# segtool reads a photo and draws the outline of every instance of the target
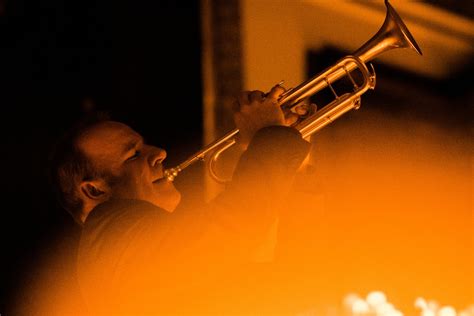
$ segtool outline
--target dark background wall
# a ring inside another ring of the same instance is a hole
[[[201,133],[201,93],[199,1],[154,1],[137,3],[133,1],[69,1],[51,0],[39,1],[13,0],[2,2],[3,12],[0,16],[0,100],[2,181],[1,240],[0,313],[7,315],[14,299],[35,276],[33,272],[43,261],[44,257],[55,253],[62,239],[76,240],[78,229],[67,214],[54,203],[47,181],[47,154],[57,138],[86,109],[109,110],[113,117],[130,124],[150,142],[168,149],[170,164],[177,162],[200,147]]]

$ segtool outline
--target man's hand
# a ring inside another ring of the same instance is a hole
[[[298,126],[307,118],[312,115],[316,113],[317,109],[317,105],[313,103],[310,103],[310,100],[304,100],[292,107],[292,109],[285,112],[285,118],[288,126],[292,126],[298,129]]]
[[[280,85],[276,85],[266,94],[258,90],[242,92],[236,100],[234,104],[234,122],[239,130],[239,134],[237,139],[238,143],[242,149],[246,149],[247,146],[256,132],[263,127],[279,125],[286,126],[294,126],[306,117],[314,113],[317,109],[316,105],[308,102],[302,102],[290,110],[283,112],[278,102],[279,97],[286,90]]]
[[[278,84],[270,90],[270,92],[266,94],[261,91],[256,90],[252,91],[245,91],[240,94],[234,105],[234,120],[236,125],[239,130],[238,142],[241,147],[246,148],[255,133],[260,129],[265,127],[278,125],[283,126],[288,126],[292,123],[286,120],[285,116],[278,103],[278,97],[286,90]]]

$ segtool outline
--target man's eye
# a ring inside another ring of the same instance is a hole
[[[127,160],[133,160],[139,157],[141,153],[141,151],[137,151],[139,150],[135,151],[134,155],[128,158]]]

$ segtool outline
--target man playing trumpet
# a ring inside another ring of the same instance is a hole
[[[274,247],[274,235],[278,217],[278,212],[291,186],[294,175],[308,153],[310,146],[291,125],[297,118],[296,114],[285,115],[277,102],[284,89],[277,84],[267,95],[260,91],[245,91],[237,99],[233,120],[239,130],[238,142],[245,150],[238,163],[231,181],[223,192],[209,204],[185,210],[179,208],[180,194],[173,183],[164,176],[163,161],[167,157],[164,150],[145,143],[142,137],[127,125],[115,121],[100,120],[81,125],[70,132],[57,147],[53,161],[53,178],[61,204],[83,227],[78,253],[77,273],[82,295],[90,314],[166,314],[225,313],[236,307],[235,297],[229,300],[237,271],[248,264],[270,256]]]

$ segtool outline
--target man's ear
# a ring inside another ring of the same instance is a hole
[[[89,199],[94,200],[102,200],[108,196],[109,191],[108,187],[104,181],[102,180],[93,180],[91,181],[83,181],[80,186],[81,191],[84,196]]]

